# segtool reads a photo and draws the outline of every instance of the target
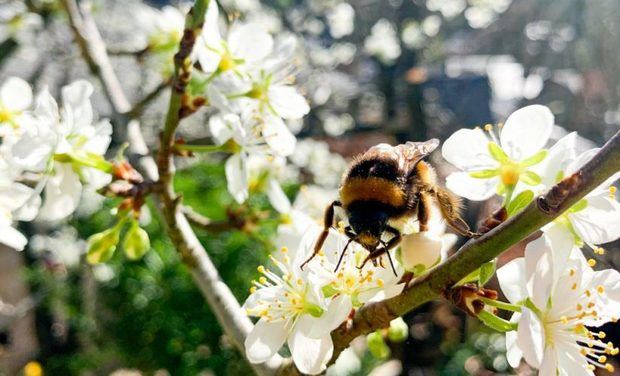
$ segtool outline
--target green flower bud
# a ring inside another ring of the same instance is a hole
[[[129,259],[134,260],[140,259],[150,248],[150,242],[148,234],[144,229],[140,228],[138,222],[134,219],[131,224],[129,229],[125,235],[123,242],[123,248],[126,255]]]
[[[408,326],[400,316],[390,322],[390,325],[388,329],[388,337],[392,342],[399,343],[405,341],[408,337],[409,333],[408,332]]]
[[[367,336],[367,342],[368,348],[370,352],[375,358],[380,359],[386,359],[390,356],[391,352],[390,348],[386,344],[382,335],[380,331],[377,331],[372,333]]]
[[[119,241],[120,233],[120,226],[114,226],[114,227],[93,235],[88,238],[88,250],[86,258],[90,264],[96,264],[105,262],[112,257],[116,249],[116,247]]]

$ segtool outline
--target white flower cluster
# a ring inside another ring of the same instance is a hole
[[[607,362],[607,356],[618,354],[618,349],[610,342],[604,342],[605,334],[592,329],[617,319],[620,306],[620,274],[615,270],[593,271],[596,261],[592,259],[586,261],[580,248],[587,244],[597,255],[605,252],[599,245],[620,239],[620,205],[616,199],[616,188],[612,185],[620,176],[618,172],[542,229],[543,236],[527,245],[524,258],[515,259],[499,269],[497,274],[502,290],[513,306],[514,315],[511,320],[519,329],[506,335],[509,364],[517,367],[522,357],[542,375],[592,375],[596,366],[613,371],[613,366]],[[510,216],[531,202],[534,196],[545,192],[562,179],[573,174],[594,156],[599,149],[594,149],[578,154],[576,150],[576,133],[569,133],[549,149],[545,149],[555,121],[550,110],[543,106],[535,105],[523,108],[510,115],[497,134],[492,126],[488,125],[483,129],[463,129],[456,132],[444,143],[442,151],[444,158],[461,170],[448,176],[446,185],[455,193],[472,200],[485,200],[496,193],[504,196],[504,203]]]
[[[271,160],[286,157],[294,151],[296,139],[284,121],[300,119],[309,112],[309,105],[291,83],[291,62],[296,45],[294,37],[287,37],[274,41],[273,37],[257,24],[235,24],[228,30],[227,37],[223,38],[218,25],[218,10],[216,2],[210,2],[206,17],[205,26],[195,48],[195,56],[205,74],[206,95],[209,103],[219,111],[209,119],[209,126],[214,140],[232,154],[226,162],[226,174],[229,190],[235,199],[241,203],[248,197],[248,156],[259,155]]]
[[[361,270],[357,268],[369,253],[355,242],[350,244],[336,271],[342,251],[349,239],[341,231],[331,231],[321,253],[304,270],[300,269],[301,264],[312,252],[316,240],[322,228],[299,211],[292,211],[292,223],[280,229],[281,254],[270,257],[278,271],[273,271],[261,265],[258,270],[262,275],[254,284],[244,306],[248,315],[260,318],[247,339],[245,345],[248,358],[251,362],[260,363],[268,360],[287,342],[297,369],[306,374],[317,374],[325,370],[327,361],[332,358],[333,346],[330,332],[346,320],[353,310],[369,302],[383,300],[399,294],[404,287],[399,282],[403,272],[399,266],[395,275],[390,268],[377,268],[368,262]]]
[[[111,140],[112,126],[107,120],[96,122],[90,100],[93,88],[87,81],[77,81],[62,88],[62,105],[61,109],[46,88],[41,91],[33,102],[32,90],[26,82],[14,76],[6,80],[0,88],[0,179],[0,242],[18,250],[22,250],[28,241],[14,226],[14,221],[30,221],[35,219],[43,221],[54,221],[64,219],[75,211],[83,189],[96,190],[110,182],[112,165],[103,158]]]

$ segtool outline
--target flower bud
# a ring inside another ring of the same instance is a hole
[[[148,234],[144,229],[140,228],[137,221],[133,220],[129,229],[125,235],[123,243],[123,248],[126,255],[129,259],[134,260],[140,259],[150,248],[150,242]]]
[[[380,359],[385,359],[389,357],[391,353],[390,348],[386,344],[382,335],[379,330],[372,333],[367,336],[367,342],[368,348],[370,352],[375,358]]]
[[[404,268],[409,271],[421,271],[433,266],[441,260],[442,241],[439,236],[426,232],[418,232],[403,236],[400,248],[400,261]]]
[[[119,242],[120,230],[119,226],[114,226],[114,227],[93,235],[88,238],[88,244],[87,261],[91,264],[96,264],[104,262],[110,259],[113,255]]]
[[[388,329],[388,337],[392,342],[399,343],[405,341],[409,335],[408,330],[408,326],[400,316],[390,322],[390,325]]]

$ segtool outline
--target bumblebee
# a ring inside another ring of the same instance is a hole
[[[436,149],[440,143],[436,138],[424,142],[409,142],[395,146],[384,144],[377,145],[355,158],[349,169],[345,174],[339,192],[339,200],[332,202],[327,208],[324,215],[324,227],[315,244],[313,253],[301,266],[302,268],[319,253],[328,235],[330,228],[334,226],[335,207],[342,207],[348,219],[349,225],[344,228],[344,233],[349,239],[339,258],[336,268],[337,270],[350,243],[357,242],[370,252],[359,268],[361,268],[370,260],[376,265],[382,255],[387,254],[392,270],[396,273],[389,251],[400,243],[401,235],[396,224],[410,217],[417,216],[420,231],[427,231],[431,205],[435,202],[449,227],[458,233],[470,237],[476,236],[459,214],[460,202],[453,194],[437,184],[433,168],[423,159]]]

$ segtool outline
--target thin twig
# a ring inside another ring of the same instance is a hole
[[[195,227],[197,227],[211,233],[218,233],[226,231],[237,230],[242,229],[245,224],[243,220],[235,220],[233,217],[228,220],[218,221],[214,221],[209,218],[202,215],[188,206],[182,206],[181,210],[189,222]]]
[[[238,349],[244,354],[244,341],[252,326],[251,322],[241,309],[239,304],[228,287],[221,279],[218,272],[194,233],[185,217],[178,209],[178,203],[175,198],[174,192],[163,189],[164,193],[160,195],[160,209],[164,215],[170,237],[191,272],[195,282],[207,300],[226,334],[231,337]],[[75,0],[62,0],[77,41],[92,73],[98,77],[121,125],[127,124],[126,138],[130,143],[130,151],[140,156],[139,170],[150,180],[158,181],[158,168],[149,152],[141,132],[138,121],[129,119],[126,115],[131,107],[110,64],[105,45],[84,1],[78,6]],[[252,365],[256,373],[262,375],[273,375],[282,362],[282,358],[275,356],[268,364]],[[172,179],[171,164],[165,164],[165,182],[171,186]],[[202,5],[199,9],[193,8],[194,13],[203,17],[206,6],[206,1],[196,1]],[[175,99],[178,94],[178,87],[176,83],[172,95]],[[166,143],[169,147],[165,148],[169,154],[172,144]],[[191,12],[188,18],[194,19]],[[200,27],[201,22],[194,26]],[[168,120],[165,124],[172,124]],[[178,116],[175,124],[178,125]]]

